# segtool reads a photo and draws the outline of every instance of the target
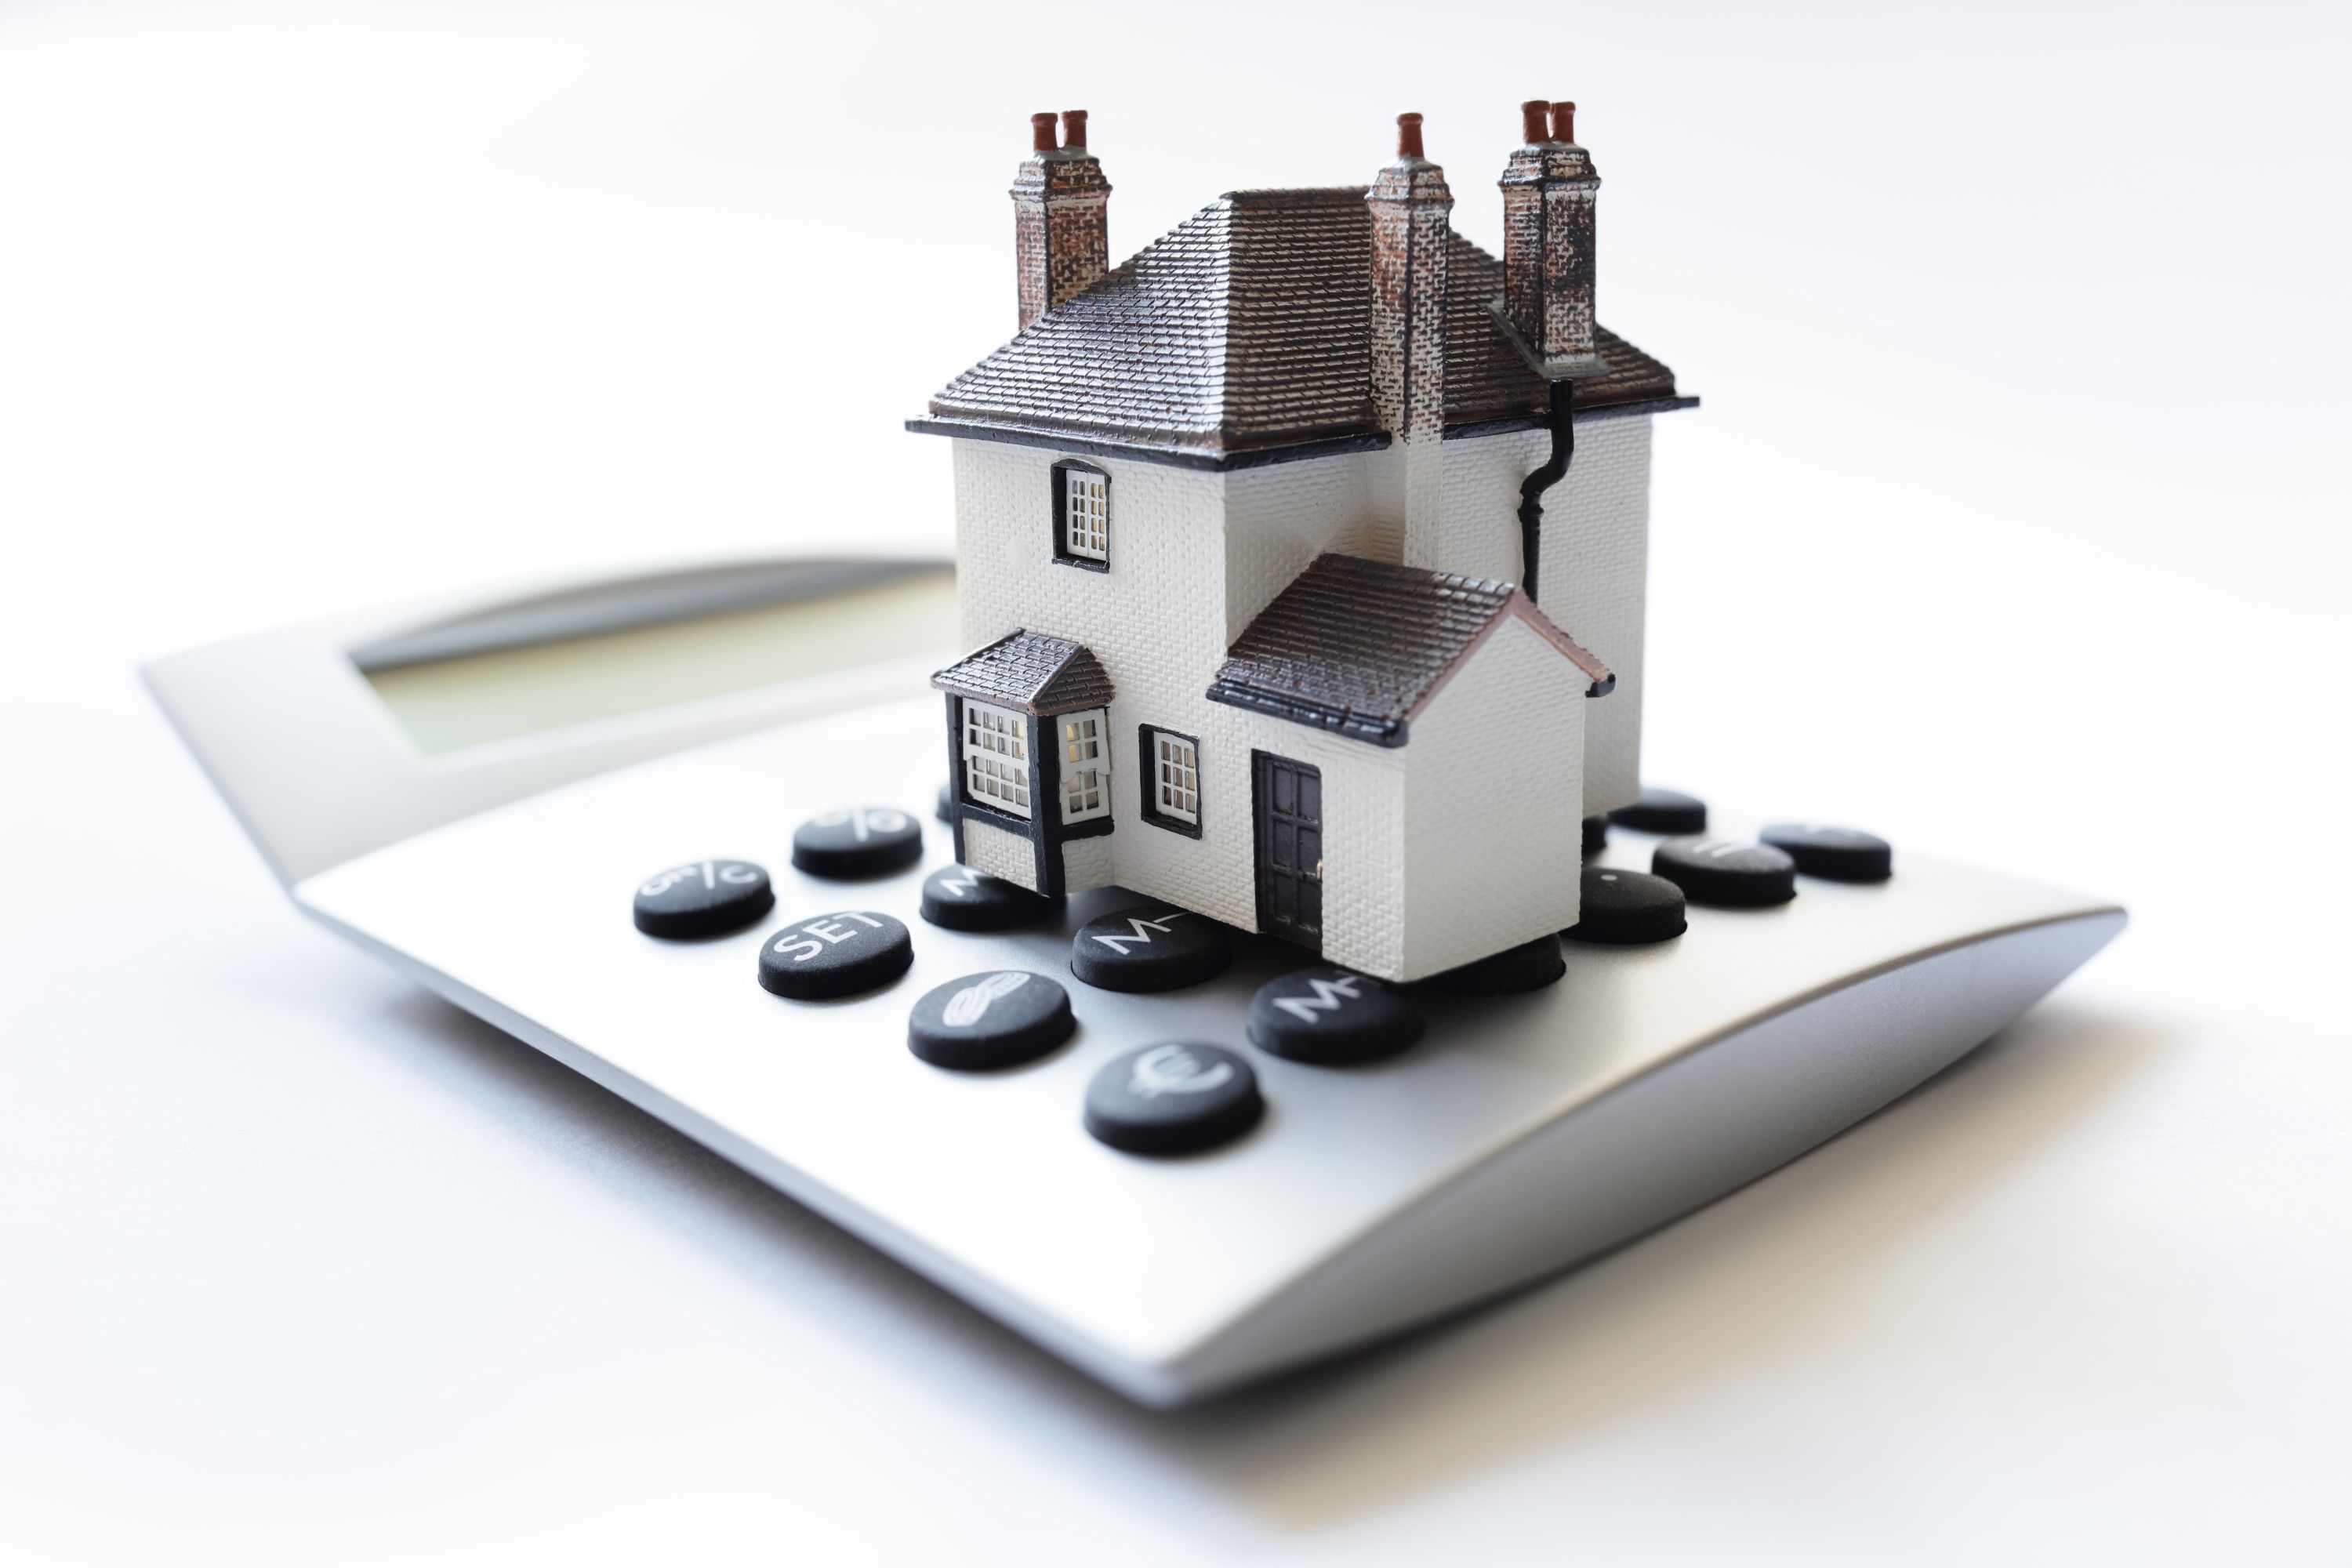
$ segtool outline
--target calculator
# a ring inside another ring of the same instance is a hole
[[[958,868],[934,807],[946,773],[929,674],[955,658],[952,568],[923,558],[723,562],[404,605],[251,637],[159,660],[143,670],[152,692],[302,912],[427,988],[593,1079],[1139,1403],[1181,1406],[1447,1319],[1658,1227],[1791,1159],[1920,1084],[2008,1025],[2124,929],[2114,903],[1936,858],[1844,825],[1766,822],[1663,791],[1587,837],[1583,923],[1483,973],[1398,987],[1323,966],[1306,950],[1109,888],[1048,900]]]

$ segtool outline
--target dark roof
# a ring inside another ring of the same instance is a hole
[[[1519,616],[1588,676],[1592,696],[1607,691],[1614,679],[1601,661],[1558,628],[1516,585],[1328,552],[1318,557],[1244,629],[1206,695],[1213,701],[1253,709],[1384,746],[1403,745],[1409,723],[1507,615]]]
[[[1363,188],[1240,192],[1225,195],[1049,313],[944,387],[911,428],[959,435],[1064,436],[1145,455],[1225,459],[1309,445],[1381,446],[1370,393],[1370,224]],[[1489,307],[1501,289],[1500,263],[1457,233],[1449,250],[1446,420],[1450,427],[1539,417],[1547,387],[1503,332]],[[1670,369],[1605,330],[1598,334],[1609,372],[1577,386],[1580,413],[1638,404],[1680,405]]]
[[[1099,660],[1081,644],[1066,639],[1019,629],[935,674],[931,683],[940,689],[1045,716],[1105,706],[1115,696],[1113,685]]]

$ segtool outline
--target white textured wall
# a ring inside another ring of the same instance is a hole
[[[1371,559],[1399,563],[1405,561],[1406,454],[1402,445],[1393,445],[1361,456],[1368,500],[1360,535],[1360,552]]]
[[[1545,431],[1530,429],[1443,442],[1444,496],[1427,527],[1417,519],[1405,538],[1403,559],[1408,565],[1514,583],[1521,577],[1517,513],[1521,481],[1549,454],[1549,437]]]
[[[1126,696],[1125,671],[1111,664],[1115,656],[1136,652],[1145,637],[1154,641],[1156,664],[1184,658],[1213,669],[1223,656],[1223,475],[1157,464],[1086,458],[1110,476],[1109,572],[1098,572],[1055,562],[1051,469],[1061,454],[1039,447],[961,439],[953,442],[961,642],[970,650],[1021,627],[1079,639],[1103,658]]]
[[[1283,588],[1319,553],[1333,551],[1392,560],[1400,531],[1382,524],[1379,511],[1386,466],[1375,461],[1386,453],[1359,453],[1235,470],[1225,476],[1225,634],[1228,646]]]
[[[1114,860],[1115,838],[1113,835],[1070,840],[1062,845],[1063,863],[1066,889],[1078,889],[1110,885],[1117,881]]]
[[[1638,793],[1641,752],[1652,416],[1635,416],[1582,420],[1576,428],[1577,452],[1568,475],[1547,497],[1539,578],[1539,604],[1555,622],[1600,658],[1618,679],[1611,695],[1586,703],[1585,816],[1596,815],[1633,802]]]
[[[1059,455],[1047,449],[958,439],[955,453],[962,641],[971,649],[1020,627],[1077,639],[1101,658],[1118,693],[1109,709],[1113,833],[1064,856],[1070,890],[1114,882],[1246,929],[1255,929],[1249,754],[1240,711],[1207,702],[1204,694],[1226,652],[1225,475],[1153,464],[1089,458],[1111,476],[1108,574],[1054,563],[1050,469]],[[1202,746],[1202,836],[1196,839],[1145,822],[1139,809],[1144,763],[1138,751],[1138,727],[1145,722],[1195,736]]]
[[[1588,682],[1580,670],[1539,634],[1516,616],[1498,629],[1414,721],[1407,744],[1403,891],[1408,912],[1400,978],[1413,979],[1446,970],[1575,922],[1580,875],[1580,784],[1586,711],[1601,705],[1581,696]]]
[[[1576,450],[1569,475],[1547,493],[1539,568],[1540,602],[1548,616],[1605,662],[1619,679],[1613,694],[1592,704],[1586,720],[1585,815],[1596,815],[1632,802],[1638,791],[1642,715],[1651,417],[1637,416],[1580,420]],[[1403,542],[1407,564],[1514,582],[1522,577],[1517,515],[1520,483],[1549,454],[1549,433],[1530,430],[1445,442],[1445,495],[1433,528],[1412,530]]]
[[[1036,891],[1035,856],[1028,840],[984,820],[967,819],[963,825],[963,863],[972,869]]]

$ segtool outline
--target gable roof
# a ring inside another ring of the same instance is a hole
[[[1318,558],[1244,630],[1206,695],[1210,700],[1255,710],[1382,746],[1403,745],[1410,722],[1486,639],[1510,616],[1525,621],[1589,677],[1588,695],[1605,695],[1615,680],[1603,664],[1551,622],[1517,585],[1328,552]]]
[[[1091,651],[1073,640],[1018,629],[934,675],[931,684],[937,689],[1020,710],[1033,715],[1050,716],[1108,705],[1116,692],[1104,667]]]
[[[910,430],[1008,439],[1060,437],[1140,456],[1219,468],[1388,442],[1375,417],[1370,389],[1371,226],[1363,187],[1229,193],[1050,312],[942,388]],[[1502,291],[1500,263],[1458,234],[1449,237],[1445,398],[1448,428],[1540,418],[1548,388],[1505,334],[1489,306]],[[1608,374],[1578,384],[1578,411],[1685,405],[1668,367],[1602,329],[1598,334]]]

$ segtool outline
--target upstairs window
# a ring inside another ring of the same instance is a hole
[[[1020,712],[966,699],[961,701],[962,716],[961,746],[966,795],[974,802],[1025,819],[1032,816],[1026,742],[1027,718]]]
[[[1096,710],[1064,715],[1057,721],[1062,749],[1062,821],[1067,825],[1104,817],[1110,812],[1108,784],[1109,760],[1107,745],[1107,717],[1103,710]]]
[[[1101,470],[1066,460],[1054,468],[1055,555],[1060,562],[1097,570],[1108,570],[1108,476]]]

